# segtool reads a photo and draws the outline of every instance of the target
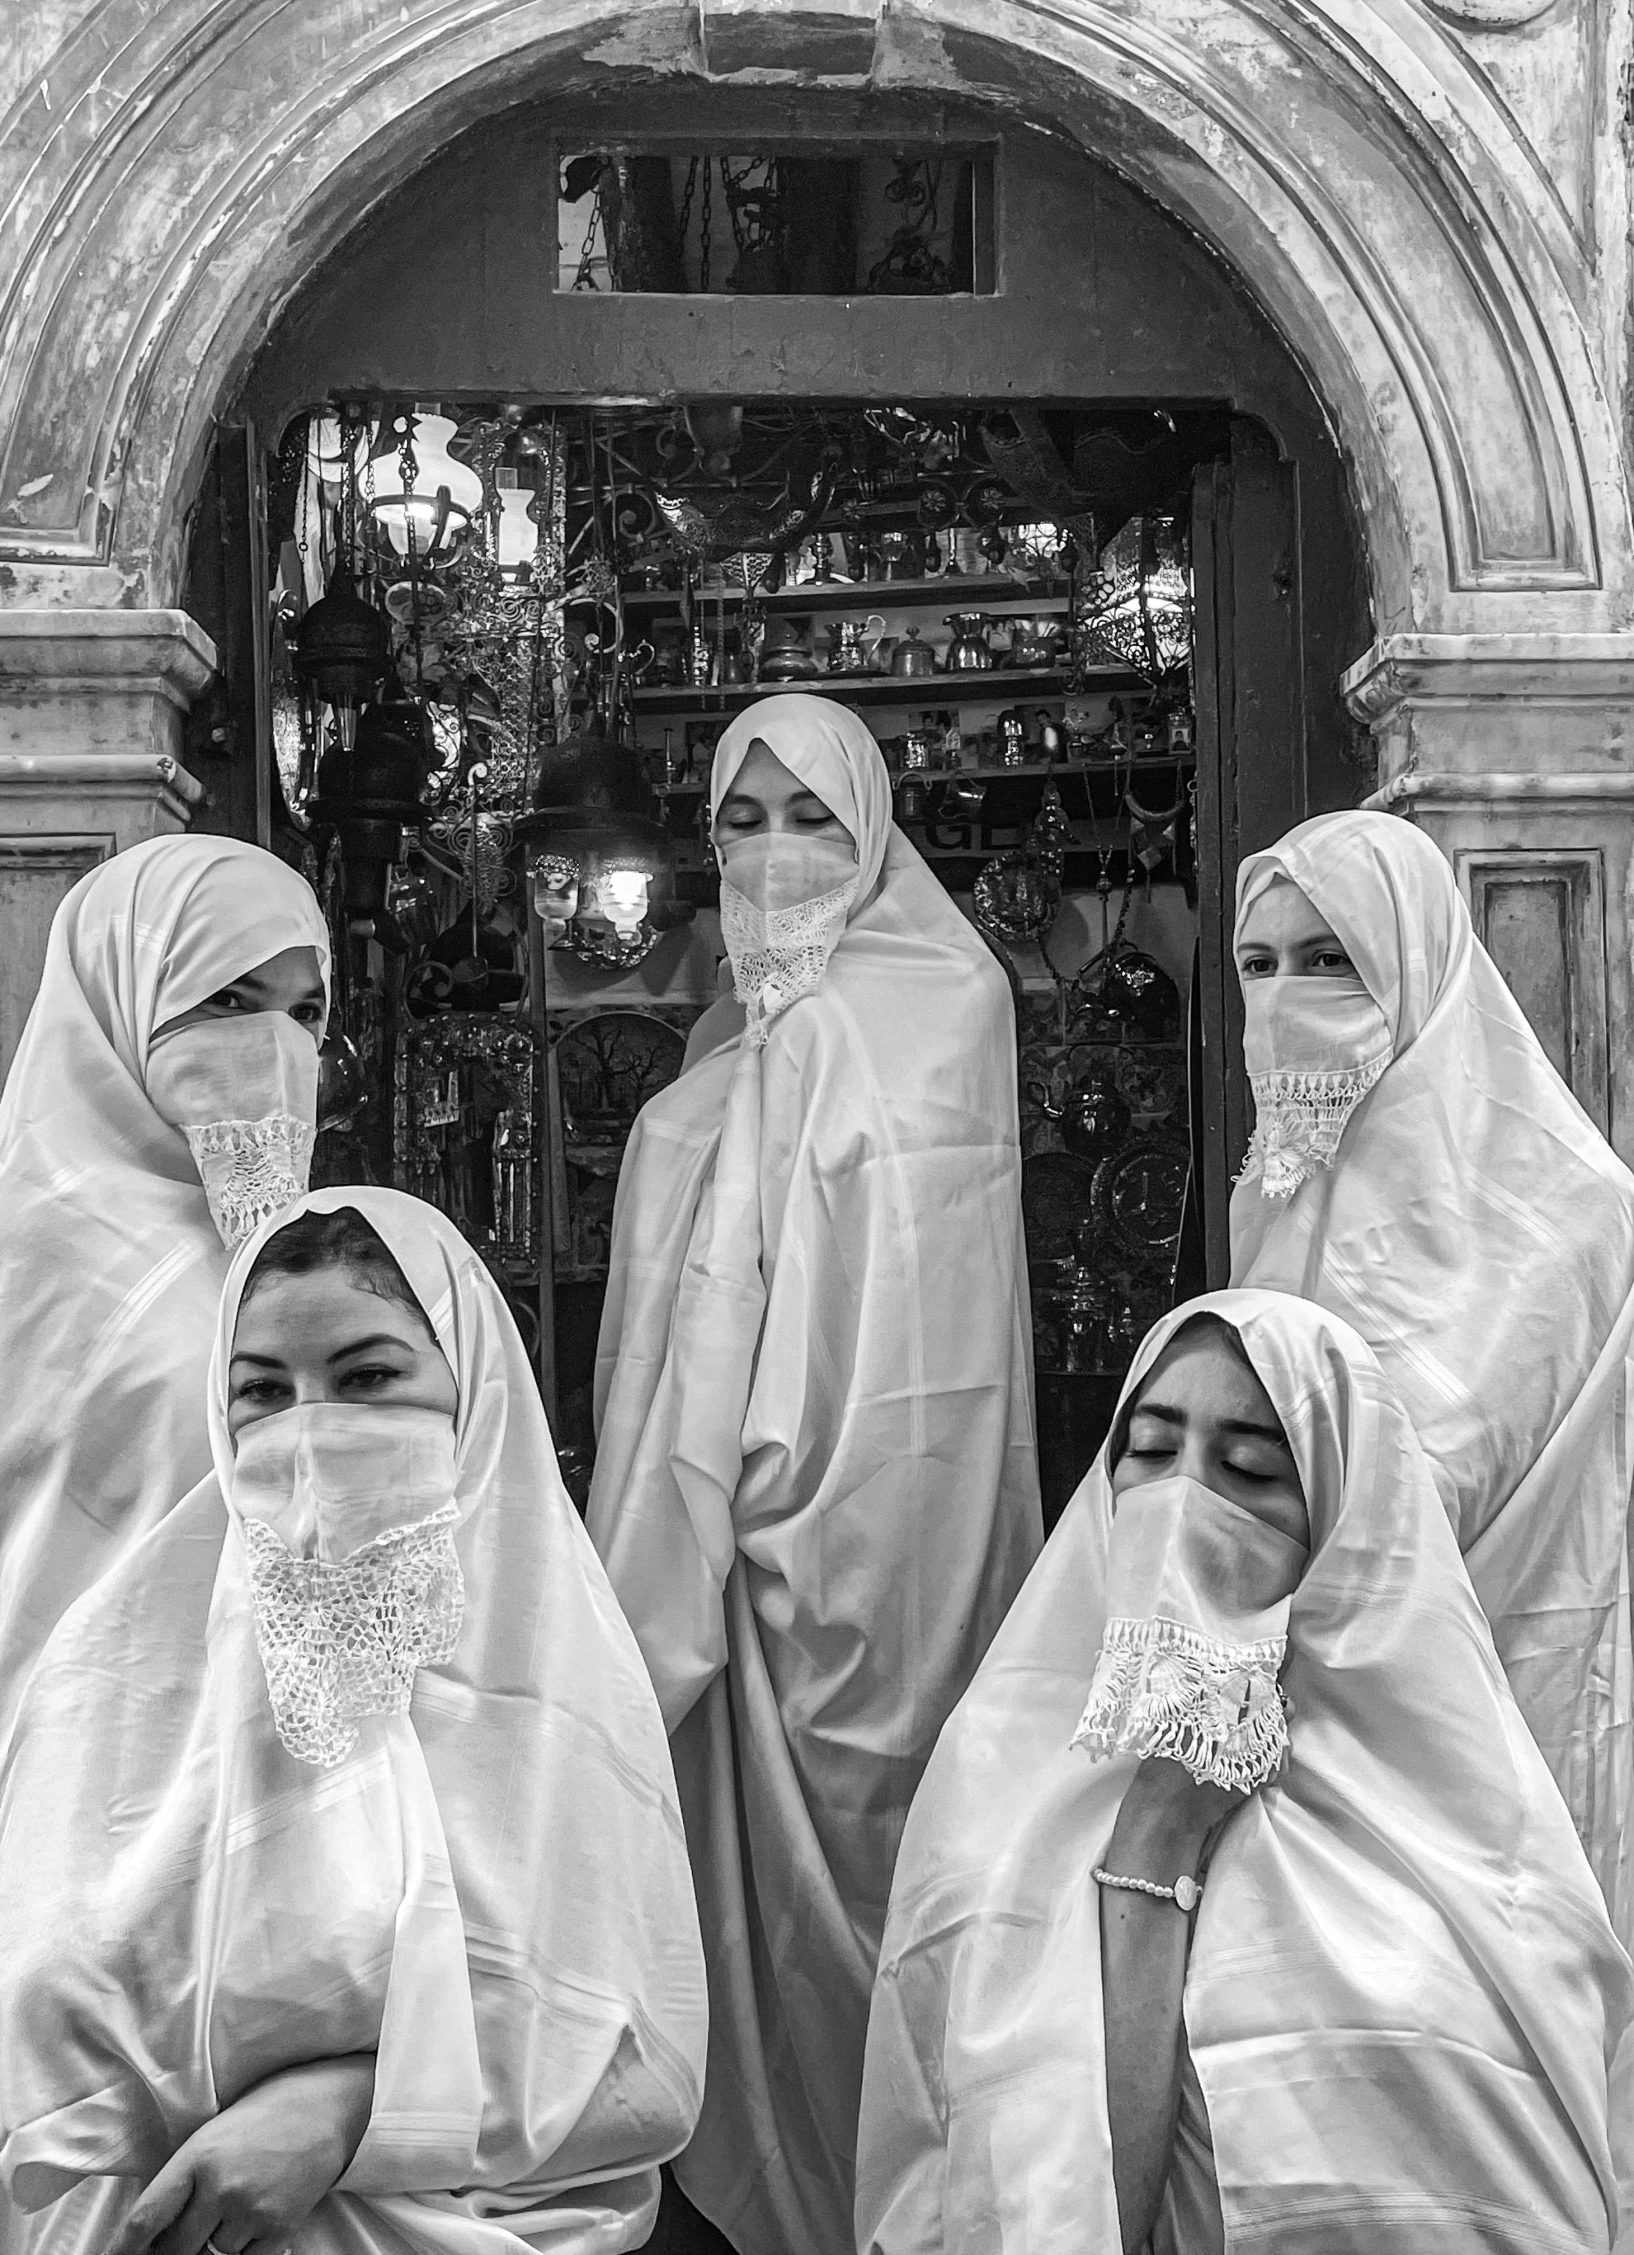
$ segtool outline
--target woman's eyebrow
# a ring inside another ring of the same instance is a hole
[[[413,1352],[412,1346],[398,1335],[386,1333],[370,1334],[350,1342],[331,1353],[327,1359],[332,1364],[367,1349],[383,1346],[395,1347],[406,1352]]]
[[[246,1350],[235,1350],[230,1359],[230,1368],[240,1363],[247,1363],[263,1369],[281,1369],[285,1367],[282,1358],[259,1354]]]
[[[1182,1408],[1170,1406],[1147,1398],[1141,1398],[1132,1405],[1129,1416],[1148,1415],[1175,1424],[1185,1424],[1187,1414]]]
[[[1291,1449],[1285,1433],[1278,1427],[1247,1419],[1226,1419],[1220,1421],[1219,1430],[1237,1437],[1250,1437],[1268,1441],[1291,1453]]]
[[[762,803],[747,793],[728,790],[721,802],[719,812],[724,813],[729,809],[739,808],[757,813],[765,812]]]

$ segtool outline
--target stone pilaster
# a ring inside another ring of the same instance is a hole
[[[51,918],[63,895],[87,868],[143,838],[184,828],[203,793],[180,759],[184,714],[214,675],[215,648],[194,621],[180,610],[0,610],[0,1075],[8,1065],[39,980]]]
[[[1512,986],[1553,1062],[1624,1158],[1634,1164],[1634,764],[1634,634],[1394,637],[1377,644],[1345,676],[1351,708],[1369,725],[1377,748],[1379,786],[1366,804],[1402,814],[1425,828],[1451,860],[1480,935]]]

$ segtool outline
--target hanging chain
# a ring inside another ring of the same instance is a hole
[[[712,226],[713,162],[706,157],[703,161],[700,276],[700,294],[709,294],[712,258]]]
[[[687,177],[680,208],[677,235],[684,279],[686,247],[687,238],[695,192],[698,184],[699,158],[694,154],[689,163]]]
[[[598,287],[593,274],[593,251],[597,230],[602,221],[601,185],[599,176],[592,192],[590,216],[582,243],[573,289],[597,291]]]
[[[740,192],[753,167],[752,159],[736,177],[729,170],[727,160],[722,156],[720,163],[722,183],[726,198],[729,219],[735,247],[741,256],[745,248],[745,229],[740,214]]]

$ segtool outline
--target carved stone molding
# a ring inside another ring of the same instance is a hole
[[[1346,699],[1356,717],[1375,729],[1405,704],[1519,704],[1530,708],[1617,705],[1634,709],[1634,633],[1559,634],[1535,633],[1450,635],[1398,634],[1379,641],[1347,670],[1341,682]]]
[[[243,0],[103,0],[28,79],[0,128],[0,199],[15,250],[0,278],[0,548],[42,599],[72,599],[72,573],[113,572],[127,602],[175,599],[184,521],[211,420],[272,314],[388,186],[440,143],[531,87],[605,98],[632,72],[674,79],[678,113],[690,81],[880,87],[976,101],[1080,139],[1177,213],[1239,271],[1304,361],[1355,466],[1380,618],[1430,628],[1473,623],[1488,596],[1525,590],[1579,626],[1620,622],[1634,607],[1634,555],[1613,400],[1596,364],[1595,280],[1491,86],[1415,0],[1374,0],[1364,11],[1286,0],[820,0],[410,0],[390,9],[316,0],[296,9]]]
[[[182,717],[215,675],[214,646],[194,621],[182,611],[0,611],[0,805],[16,806],[19,801],[154,803],[176,822],[185,822],[204,792],[178,758]]]
[[[1479,30],[1511,29],[1533,22],[1552,11],[1558,4],[1558,0],[1425,0],[1431,14],[1457,25]]]

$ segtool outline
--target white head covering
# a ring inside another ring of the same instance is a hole
[[[849,2233],[856,2111],[867,2000],[900,1828],[924,1762],[1040,1543],[1017,1134],[1015,1028],[1003,972],[891,821],[890,785],[878,747],[856,716],[825,700],[791,695],[758,703],[722,736],[712,788],[716,801],[757,737],[853,830],[861,876],[856,903],[820,986],[772,1019],[764,1048],[741,1039],[704,1056],[641,1112],[623,1164],[598,1365],[599,1445],[589,1524],[655,1681],[673,1740],[711,1972],[712,2033],[705,2116],[678,2173],[689,2195],[737,2245],[830,2255]]]
[[[822,799],[853,839],[859,864],[858,907],[865,903],[885,868],[891,845],[908,843],[894,828],[890,777],[877,743],[861,718],[847,706],[826,698],[793,692],[761,700],[734,718],[720,735],[709,778],[712,821],[755,742],[763,742],[783,764]]]
[[[1423,1443],[1519,1705],[1562,1787],[1625,1941],[1634,1934],[1631,1888],[1634,1678],[1629,1636],[1627,1554],[1630,1477],[1626,1440],[1634,1334],[1634,1181],[1565,1088],[1473,929],[1446,859],[1422,832],[1396,817],[1357,811],[1318,818],[1241,865],[1236,930],[1274,877],[1291,878],[1335,932],[1391,1029],[1393,1060],[1347,1124],[1334,1161],[1280,1202],[1246,1179],[1231,1200],[1232,1282],[1307,1296],[1352,1322],[1379,1356]]]
[[[0,1633],[0,1742],[30,1665],[64,1608],[209,1469],[202,1383],[226,1259],[185,1134],[154,1110],[143,1081],[155,1031],[267,959],[293,946],[315,949],[328,991],[329,941],[311,886],[272,854],[229,838],[180,836],[146,841],[98,867],[73,887],[54,917],[41,984],[0,1099]]]
[[[316,1192],[238,1252],[226,1283],[208,1389],[215,1471],[71,1611],[41,1657],[21,1707],[0,1799],[0,2180],[31,2207],[87,2173],[147,2173],[203,2121],[268,2072],[314,2058],[378,2049],[373,2117],[343,2186],[292,2238],[297,2255],[503,2255],[523,2243],[561,2255],[612,2255],[646,2237],[657,2197],[657,2164],[685,2141],[697,2110],[704,2043],[703,1973],[685,1850],[662,1725],[637,1651],[562,1483],[526,1353],[495,1284],[448,1220],[391,1190]],[[297,1758],[280,1741],[258,1641],[227,1415],[227,1368],[244,1281],[262,1244],[295,1215],[352,1208],[375,1228],[407,1276],[458,1382],[454,1499],[464,1612],[450,1657],[419,1669],[407,1713],[371,1715],[338,1765]],[[79,2228],[51,2244],[97,2255],[135,2194],[128,2179],[67,2211]]]
[[[1188,1317],[1208,1311],[1235,1327],[1287,1433],[1308,1503],[1312,1553],[1289,1610],[1286,1671],[1292,1749],[1284,1773],[1232,1815],[1212,1857],[1184,1985],[1187,2044],[1204,2097],[1228,2248],[1394,2255],[1481,2248],[1491,2255],[1587,2254],[1608,2247],[1615,2197],[1608,2138],[1607,2065],[1634,2008],[1634,1983],[1562,1804],[1510,1696],[1412,1428],[1365,1344],[1342,1322],[1288,1296],[1233,1291],[1196,1301],[1163,1319],[1135,1358],[1123,1404]],[[1135,1766],[1132,1755],[1097,1761],[1071,1743],[1105,1628],[1113,1496],[1104,1450],[1066,1512],[935,1753],[903,1838],[869,2033],[859,2160],[858,2245],[865,2255],[1068,2255],[1120,2247],[1107,2120],[1096,1866]]]

